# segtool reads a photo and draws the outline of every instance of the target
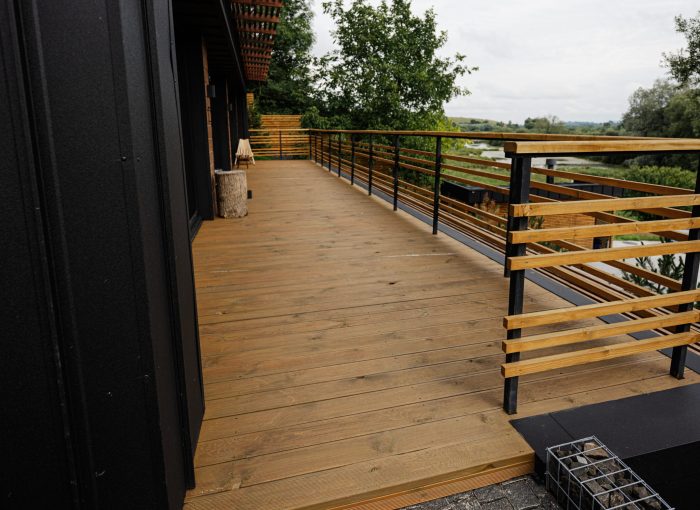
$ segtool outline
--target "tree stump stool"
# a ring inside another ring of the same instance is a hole
[[[248,215],[247,202],[247,185],[246,172],[241,170],[224,171],[220,170],[216,170],[217,201],[218,215],[224,218],[239,218]]]

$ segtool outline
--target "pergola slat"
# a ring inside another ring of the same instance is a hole
[[[239,40],[246,78],[250,81],[263,81],[267,79],[277,25],[280,20],[280,11],[284,4],[282,0],[231,0],[231,5]]]

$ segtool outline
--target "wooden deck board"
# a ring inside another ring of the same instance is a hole
[[[393,508],[513,476],[530,468],[533,454],[501,410],[502,318],[506,313],[508,285],[500,266],[446,236],[431,236],[427,226],[373,198],[307,161],[260,162],[248,172],[249,187],[255,191],[248,218],[205,223],[194,243],[194,251],[207,409],[196,456],[197,487],[187,495],[186,509],[254,509],[335,508],[362,503],[364,508]],[[681,383],[667,375],[669,360],[656,352],[524,377],[520,387],[520,417],[697,382],[700,378],[691,371]],[[525,307],[529,311],[568,306],[566,302],[528,282]]]

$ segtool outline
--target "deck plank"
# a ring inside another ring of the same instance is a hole
[[[432,236],[427,227],[405,213],[394,213],[386,204],[306,161],[267,161],[250,168],[247,179],[254,194],[246,219],[206,222],[193,244],[207,408],[195,460],[197,487],[187,494],[186,509],[268,509],[333,508],[363,502],[385,508],[420,501],[420,488],[463,487],[495,481],[530,468],[533,453],[502,413],[501,342],[505,335],[501,323],[507,307],[508,284],[499,265],[444,235]],[[528,416],[700,381],[692,371],[683,382],[667,376],[669,360],[656,352],[522,377],[519,416]],[[527,282],[525,309],[531,311],[569,306],[566,302]],[[549,326],[532,332],[554,331]],[[589,319],[576,325],[599,323]]]

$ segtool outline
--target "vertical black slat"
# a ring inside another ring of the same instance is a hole
[[[373,167],[374,162],[373,159],[373,137],[370,133],[369,138],[369,147],[368,170],[368,195],[372,195],[372,189]]]
[[[321,132],[320,135],[320,162],[322,169],[324,166],[324,156],[323,137],[323,132]]]
[[[278,132],[279,145],[279,149],[280,159],[283,159],[282,137],[282,133],[281,128]]]
[[[351,150],[350,173],[350,179],[351,185],[354,185],[355,171],[355,135],[351,133]]]
[[[434,192],[433,215],[433,219],[432,232],[434,235],[438,233],[439,215],[440,180],[441,180],[442,150],[442,137],[438,136],[436,139],[435,164],[434,175]]]
[[[309,160],[311,160],[313,159],[312,154],[312,136],[313,135],[309,134],[308,142],[310,143],[308,144],[309,150]]]
[[[338,175],[339,179],[341,177],[342,155],[342,133],[338,133],[338,151],[337,155],[338,161]]]
[[[328,132],[328,171],[331,172],[332,170],[332,133]]]
[[[520,189],[519,184],[516,182],[514,187],[514,180],[516,180],[516,174],[522,177],[522,170],[516,166],[516,160],[519,158],[513,158],[511,163],[510,182],[510,192],[509,203],[513,204],[522,203],[524,202],[514,202],[513,200],[519,200],[522,198],[518,196],[514,196],[514,192]],[[513,218],[510,213],[510,208],[508,208],[507,213],[506,235],[505,262],[510,257],[515,256],[513,252],[513,245],[509,239],[509,232],[515,228],[513,228],[514,222],[519,220],[517,218]],[[510,272],[507,263],[504,264],[504,277],[510,277]],[[530,166],[528,166],[528,177],[530,172],[531,160],[530,161]],[[528,193],[529,191],[529,176],[528,178]],[[528,201],[527,195],[523,200]],[[521,165],[523,163],[517,163]]]
[[[686,253],[681,291],[686,291],[695,289],[697,285],[700,263],[700,254],[696,253]],[[671,368],[670,371],[671,375],[679,379],[683,379],[687,354],[687,346],[673,347],[672,354]],[[700,240],[700,229],[696,228],[689,230],[688,241],[696,241]],[[692,310],[695,303],[680,304],[677,311],[680,313]],[[675,330],[678,333],[690,331],[690,324],[679,325]],[[695,194],[700,193],[700,163],[696,179]],[[696,217],[700,216],[700,206],[693,206],[692,211],[692,217]]]
[[[512,161],[509,204],[520,204],[529,202],[529,197],[531,166],[531,158],[515,157]],[[518,315],[522,313],[523,309],[525,270],[510,271],[508,315]],[[515,414],[517,409],[518,377],[505,378],[504,389],[504,402],[503,407],[507,414]],[[526,230],[528,226],[528,217],[511,218],[509,212],[509,231],[515,231]],[[526,251],[526,243],[511,245],[510,256],[524,256]],[[514,329],[507,332],[507,339],[521,338],[521,329]],[[519,361],[520,353],[506,354],[506,363]]]
[[[396,211],[398,207],[398,194],[399,172],[400,150],[400,140],[398,135],[394,135],[394,152],[393,179],[393,210]]]

